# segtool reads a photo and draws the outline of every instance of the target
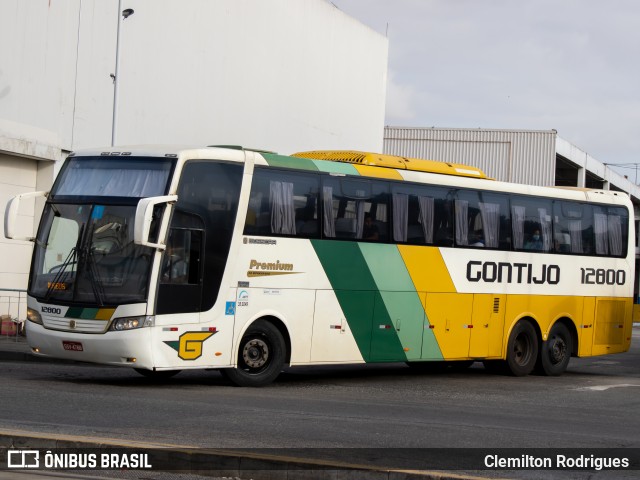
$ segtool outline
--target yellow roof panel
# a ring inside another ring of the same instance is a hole
[[[296,157],[331,161],[349,163],[362,166],[391,168],[403,170],[408,170],[485,179],[488,178],[483,171],[475,167],[459,164],[430,160],[417,159],[383,154],[346,150],[342,151],[336,150],[322,150],[318,151],[299,152],[292,155]],[[370,174],[368,169],[366,175],[379,176]]]

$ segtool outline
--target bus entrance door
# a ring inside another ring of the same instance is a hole
[[[163,257],[160,274],[160,284],[158,291],[156,312],[160,314],[200,312],[202,300],[202,280],[203,270],[202,266],[203,234],[203,229],[171,228],[167,247]],[[174,217],[174,221],[182,216],[178,211]]]

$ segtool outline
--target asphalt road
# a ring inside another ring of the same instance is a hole
[[[214,448],[377,448],[381,449],[482,447],[487,448],[640,448],[640,329],[635,328],[631,351],[624,354],[572,360],[566,373],[560,377],[533,376],[518,378],[490,374],[478,363],[463,372],[417,373],[403,365],[298,368],[286,371],[275,384],[257,390],[229,386],[215,370],[186,372],[166,381],[151,381],[129,370],[74,364],[24,363],[10,362],[0,363],[1,398],[0,427],[40,433],[83,435]]]

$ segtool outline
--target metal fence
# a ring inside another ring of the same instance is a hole
[[[17,340],[19,336],[24,335],[24,328],[26,319],[27,307],[27,291],[20,289],[4,289],[0,288],[0,318],[2,321],[0,333],[3,339],[13,339]]]

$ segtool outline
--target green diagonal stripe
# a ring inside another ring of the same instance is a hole
[[[394,325],[388,313],[383,296],[379,290],[365,258],[357,243],[326,240],[312,240],[312,244],[329,279],[360,351],[365,361],[403,361],[407,359],[395,328],[383,328]]]
[[[303,158],[291,157],[280,155],[263,153],[262,155],[270,166],[305,170],[318,171],[318,169],[313,160]]]
[[[422,303],[397,246],[371,243],[360,243],[359,247],[379,291],[389,317],[392,321],[407,359],[418,359],[423,357],[427,351],[429,358],[443,358],[434,334],[431,330],[425,329],[426,317]],[[376,326],[374,322],[374,339]]]
[[[98,308],[71,307],[70,307],[67,311],[65,315],[66,318],[89,319],[95,319],[97,314],[98,314],[99,310]]]
[[[343,174],[348,175],[360,175],[356,168],[352,164],[330,161],[316,160],[312,160],[320,172]]]

